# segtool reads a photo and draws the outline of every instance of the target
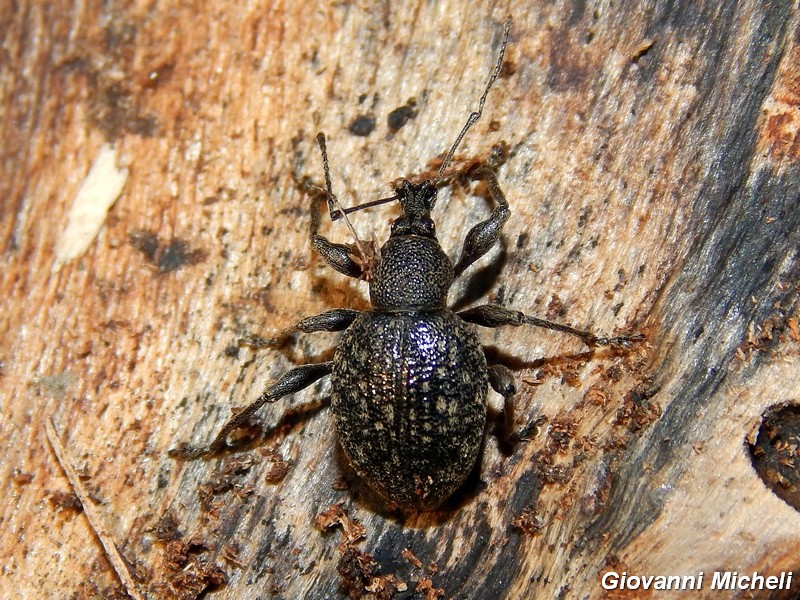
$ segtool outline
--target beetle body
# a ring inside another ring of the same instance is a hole
[[[381,258],[370,281],[370,295],[375,310],[361,314],[348,328],[334,355],[332,378],[332,406],[339,442],[358,475],[380,494],[403,508],[434,509],[461,485],[474,466],[481,447],[485,427],[488,383],[486,360],[475,332],[444,305],[454,269],[435,238],[417,233],[394,234],[381,250]],[[396,224],[393,231],[405,231]]]
[[[482,443],[486,419],[487,379],[485,357],[475,334],[448,309],[433,312],[385,313],[364,313],[349,328],[335,354],[332,378],[332,408],[339,441],[348,459],[360,477],[385,498],[404,508],[435,509],[461,485],[474,466]]]
[[[440,247],[430,214],[435,205],[438,185],[444,185],[445,171],[466,131],[479,119],[487,94],[500,71],[511,24],[507,19],[499,58],[478,105],[442,162],[437,178],[416,183],[403,180],[394,190],[394,196],[343,210],[332,191],[324,134],[317,135],[322,154],[328,207],[332,221],[360,209],[398,200],[403,214],[392,223],[391,236],[376,255],[357,239],[356,247],[333,242],[319,233],[318,194],[312,200],[311,245],[331,267],[345,275],[368,280],[372,310],[332,309],[299,321],[294,329],[302,332],[345,331],[332,361],[296,366],[282,376],[247,407],[232,416],[208,447],[183,446],[171,452],[174,457],[192,458],[224,449],[229,435],[242,425],[263,405],[302,390],[326,375],[331,375],[333,416],[340,444],[358,475],[393,505],[412,510],[437,508],[464,482],[477,463],[486,427],[488,386],[504,397],[505,441],[521,440],[515,425],[513,375],[507,367],[498,364],[488,365],[483,350],[470,324],[486,327],[533,325],[577,336],[589,345],[627,347],[642,336],[604,337],[488,303],[455,313],[447,307],[447,296],[454,280],[497,243],[511,211],[491,166],[483,165],[468,174],[471,179],[483,179],[495,206],[490,216],[469,230],[455,266]],[[252,337],[241,342],[252,347],[273,347],[276,340]]]

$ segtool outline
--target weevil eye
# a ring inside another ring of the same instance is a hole
[[[421,235],[425,237],[435,237],[435,225],[432,219],[428,217],[423,217],[414,222],[418,229],[417,235]]]
[[[411,234],[411,229],[409,221],[407,217],[401,217],[392,222],[391,227],[391,236],[398,236],[407,235]]]

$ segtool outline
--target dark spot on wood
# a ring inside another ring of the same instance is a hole
[[[353,119],[347,128],[351,134],[361,137],[367,137],[373,132],[376,126],[376,118],[372,115],[360,115]]]
[[[416,106],[416,102],[413,98],[409,99],[408,103],[395,109],[390,112],[387,118],[387,125],[390,131],[394,133],[403,127],[406,123],[417,115]]]
[[[177,238],[172,238],[169,242],[163,243],[153,231],[134,231],[129,236],[129,240],[132,246],[138,250],[145,256],[146,260],[152,264],[162,273],[169,273],[177,270],[185,266],[196,264],[206,259],[206,252],[200,249],[194,249],[184,240]]]
[[[235,191],[228,187],[220,186],[213,195],[205,197],[202,202],[203,206],[209,206],[215,204],[220,201],[229,201],[235,198]],[[227,232],[223,227],[223,232]]]
[[[355,548],[347,548],[341,556],[337,565],[337,571],[341,578],[341,588],[348,597],[354,599],[363,597],[367,592],[366,588],[377,574],[377,563],[372,556]]]
[[[580,216],[579,214],[578,225],[577,223],[578,228],[583,228],[586,224],[591,213],[591,207],[584,207],[581,211]]]
[[[337,477],[331,484],[332,489],[339,491],[347,491],[350,487],[350,481],[344,477]]]
[[[187,242],[174,237],[167,245],[163,247],[161,255],[156,263],[160,271],[166,273],[174,271],[186,265],[194,264],[205,258],[205,253],[200,250],[192,249]]]
[[[512,76],[517,72],[518,68],[516,63],[510,60],[506,60],[503,64],[500,71],[498,77],[502,79],[506,79]]]
[[[159,125],[155,116],[144,112],[138,107],[131,91],[121,82],[109,80],[100,73],[95,73],[93,79],[93,94],[90,100],[89,114],[91,122],[101,130],[107,139],[112,140],[119,138],[125,133],[131,133],[145,137],[153,137],[158,131]]]
[[[147,69],[147,74],[141,85],[145,88],[154,89],[169,81],[175,69],[175,64],[171,62],[165,62]]]
[[[154,262],[156,254],[159,248],[159,241],[156,233],[147,231],[138,231],[130,234],[129,237],[130,243],[138,250],[142,253],[149,262]]]

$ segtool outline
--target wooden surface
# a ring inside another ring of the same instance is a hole
[[[303,335],[285,351],[236,351],[236,341],[245,334],[274,335],[303,317],[335,306],[368,307],[365,287],[328,270],[307,244],[308,200],[297,188],[297,176],[323,181],[314,134],[327,132],[335,189],[347,205],[388,195],[395,179],[425,171],[451,143],[484,87],[509,6],[452,2],[360,4],[236,3],[198,7],[165,3],[5,3],[0,9],[0,136],[1,410],[0,597],[109,597],[125,594],[46,439],[44,423],[52,418],[75,468],[140,587],[151,598],[191,598],[210,588],[209,598],[327,598],[402,590],[395,597],[498,598],[605,597],[600,575],[609,570],[644,575],[688,575],[719,570],[773,574],[793,570],[800,590],[800,514],[764,482],[792,491],[798,467],[787,457],[781,477],[758,476],[749,449],[770,406],[800,401],[798,326],[800,27],[794,1],[688,3],[530,3],[516,7],[506,67],[490,96],[484,118],[465,139],[455,166],[486,158],[493,145],[506,141],[512,153],[498,175],[513,211],[502,247],[455,284],[451,299],[460,305],[491,301],[601,332],[642,330],[649,341],[628,354],[589,352],[574,340],[529,328],[481,331],[490,355],[516,370],[522,422],[541,419],[539,435],[506,457],[488,436],[481,467],[447,511],[403,516],[383,509],[353,477],[337,450],[323,384],[260,412],[265,435],[243,451],[182,464],[166,454],[180,442],[206,443],[232,413],[293,364],[327,359],[336,343],[334,334]],[[76,194],[104,143],[115,150],[128,181],[85,254],[51,272]],[[491,209],[480,196],[444,191],[434,214],[444,250],[455,255],[467,230]],[[353,221],[363,237],[384,240],[396,207],[360,213]],[[417,115],[392,135],[386,117],[414,97]],[[362,116],[376,118],[370,135],[356,136],[349,125]],[[336,240],[349,241],[345,227],[326,223],[323,230]],[[720,597],[707,589],[687,597]]]

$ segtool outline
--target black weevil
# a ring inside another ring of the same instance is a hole
[[[399,200],[403,214],[392,223],[390,239],[375,253],[360,242],[355,246],[333,243],[319,233],[319,212],[312,210],[310,234],[312,247],[337,271],[351,277],[368,279],[372,310],[335,309],[301,320],[293,329],[300,332],[345,331],[332,361],[299,366],[286,373],[254,402],[233,416],[208,447],[184,446],[171,452],[174,457],[191,458],[225,449],[228,436],[262,406],[303,389],[330,374],[332,406],[338,439],[349,461],[361,478],[390,502],[410,510],[434,510],[463,483],[475,465],[482,443],[487,417],[487,394],[489,385],[504,398],[505,435],[510,441],[515,438],[513,397],[516,391],[511,371],[503,365],[488,365],[480,342],[468,323],[486,327],[533,325],[577,336],[589,345],[627,346],[642,336],[603,337],[487,303],[455,314],[447,305],[447,296],[454,279],[495,245],[511,212],[492,168],[485,165],[476,172],[485,182],[496,205],[489,218],[473,227],[466,236],[460,260],[454,265],[439,245],[430,215],[447,167],[465,133],[480,118],[486,97],[501,69],[512,20],[506,20],[500,55],[480,100],[444,160],[435,179],[414,183],[404,180],[394,189],[395,196],[343,210],[332,192],[324,134],[318,134],[326,182],[325,194],[332,221],[362,208]],[[272,345],[270,340],[252,338],[246,343],[257,348]]]

